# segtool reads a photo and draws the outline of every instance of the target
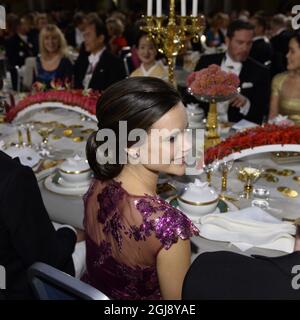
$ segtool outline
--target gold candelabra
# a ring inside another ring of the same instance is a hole
[[[207,117],[206,127],[205,146],[206,149],[210,147],[214,146],[220,143],[221,140],[218,131],[218,126],[217,109],[217,105],[215,101],[209,103],[209,111]]]
[[[162,17],[148,16],[145,17],[146,25],[141,27],[142,30],[148,33],[155,43],[158,49],[158,51],[166,56],[168,65],[168,76],[169,82],[175,85],[174,70],[176,58],[177,56],[184,47],[187,40],[191,39],[195,42],[199,41],[200,36],[204,29],[205,23],[204,17],[202,15],[198,16],[180,16],[175,14],[175,0],[170,0],[169,7],[169,16],[160,16]]]

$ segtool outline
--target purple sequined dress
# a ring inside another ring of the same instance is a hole
[[[186,239],[198,234],[198,230],[186,216],[158,197],[147,196],[135,196],[128,193],[116,181],[104,182],[95,179],[84,199],[85,205],[85,213],[84,224],[86,232],[86,247],[87,251],[86,262],[87,269],[82,280],[97,288],[112,299],[128,299],[132,300],[151,299],[161,299],[156,267],[156,258],[159,251],[163,248],[168,249],[180,239]]]

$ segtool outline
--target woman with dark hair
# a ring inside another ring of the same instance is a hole
[[[130,77],[147,76],[156,77],[168,81],[168,72],[167,68],[163,65],[162,61],[157,59],[158,52],[154,42],[145,32],[142,32],[138,35],[136,44],[137,52],[138,57],[142,64],[136,70],[131,73]]]
[[[187,115],[178,92],[169,84],[159,79],[148,77],[138,77],[120,81],[106,90],[99,100],[97,107],[98,131],[91,135],[86,148],[88,161],[95,175],[95,179],[85,197],[85,223],[87,255],[86,261],[87,269],[82,279],[100,290],[113,299],[180,299],[183,280],[190,264],[190,237],[198,233],[196,228],[188,218],[156,195],[156,188],[159,171],[180,176],[185,173],[184,158],[190,147],[186,141],[183,132],[187,125]],[[146,134],[136,143],[119,133],[119,125],[126,123],[129,133],[139,128]],[[108,139],[111,133],[115,138],[115,147],[100,140],[102,132]],[[151,143],[156,132],[165,129],[158,143]],[[168,147],[170,159],[169,163],[161,161],[164,152]],[[159,154],[159,162],[151,161]],[[112,160],[105,164],[105,158]],[[180,140],[185,145],[180,148]],[[125,165],[120,159],[125,157]],[[106,143],[109,150],[104,151]]]
[[[300,120],[300,90],[299,92],[300,84],[300,33],[295,33],[291,38],[289,44],[289,50],[287,56],[288,65],[287,66],[287,72],[280,73],[273,78],[272,85],[272,92],[271,96],[269,118],[271,119],[275,117],[279,114],[284,115],[288,115],[290,119],[298,121]]]

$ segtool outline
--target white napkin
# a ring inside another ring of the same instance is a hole
[[[11,157],[14,158],[18,157],[20,160],[21,164],[31,167],[35,166],[39,161],[41,158],[37,152],[31,148],[27,147],[18,148],[16,147],[10,147],[6,149],[3,151]]]
[[[283,125],[288,125],[290,126],[294,124],[294,122],[288,119],[288,116],[284,116],[279,114],[279,115],[274,118],[270,120],[269,121],[270,124]]]
[[[232,128],[233,129],[238,130],[250,128],[257,127],[258,125],[254,123],[244,119],[241,120],[233,125]]]
[[[252,247],[257,247],[277,250],[289,253],[293,251],[294,241],[293,235],[295,234],[296,230],[295,226],[287,222],[283,222],[275,218],[260,208],[255,207],[251,207],[238,211],[225,213],[223,214],[210,214],[200,218],[200,224],[199,228],[201,236],[211,240],[224,241],[229,242],[238,247],[242,252]]]

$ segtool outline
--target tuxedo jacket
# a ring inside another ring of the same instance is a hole
[[[271,64],[273,57],[273,51],[271,43],[264,40],[266,39],[258,39],[253,42],[252,48],[249,55],[250,57],[264,65],[265,63],[270,62]]]
[[[242,68],[239,76],[241,92],[240,93],[249,99],[251,104],[248,114],[245,116],[239,112],[239,108],[229,106],[228,113],[228,120],[231,122],[237,122],[244,119],[260,124],[262,123],[264,116],[268,114],[268,110],[270,94],[270,76],[268,68],[267,68],[251,58],[249,58],[244,62],[242,64]],[[221,66],[222,62],[225,57],[225,52],[220,54],[204,55],[200,59],[195,69],[196,71],[207,67],[212,64],[216,64]]]
[[[286,71],[287,65],[287,61],[286,54],[288,53],[289,47],[289,41],[292,35],[292,32],[288,30],[283,30],[282,32],[275,36],[270,39],[274,52],[272,62],[272,69],[271,71],[273,76],[279,73]]]
[[[201,254],[194,260],[185,277],[183,288],[182,296],[184,300],[192,300],[241,299],[261,300],[278,299],[300,299],[300,289],[293,288],[293,281],[298,287],[300,284],[299,271],[292,273],[293,267],[300,265],[300,251],[274,258],[262,256],[256,256],[250,257],[227,251],[219,251],[217,252],[208,252]]]
[[[69,45],[75,48],[77,47],[76,42],[76,34],[75,27],[72,25],[68,27],[65,33],[65,37],[67,41],[68,45]]]
[[[1,151],[0,153],[0,265],[4,266],[6,270],[6,289],[4,293],[7,299],[25,299],[33,297],[27,281],[27,270],[34,262],[44,262],[72,275],[75,274],[72,256],[76,241],[76,234],[69,228],[62,228],[56,231],[51,222],[43,203],[38,185],[34,174],[31,168],[21,165],[17,159],[13,160]]]
[[[124,65],[120,58],[111,54],[106,48],[100,58],[95,68],[91,79],[89,84],[89,88],[96,90],[102,91],[114,83],[119,81],[125,78],[126,76]],[[82,50],[81,51],[78,58],[75,63],[74,70],[74,80],[75,88],[82,89],[83,87],[83,81],[89,65],[88,54]]]
[[[8,68],[11,74],[12,80],[13,89],[17,91],[17,87],[18,75],[17,71],[15,68],[16,66],[20,67],[24,65],[26,58],[34,55],[34,46],[33,44],[29,42],[30,38],[28,36],[28,42],[27,43],[22,40],[17,33],[15,35],[11,37],[6,41],[5,46],[6,52],[6,56],[8,60]]]

